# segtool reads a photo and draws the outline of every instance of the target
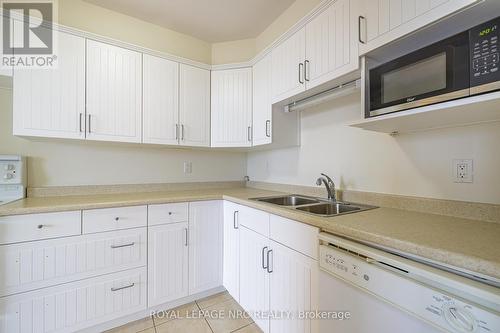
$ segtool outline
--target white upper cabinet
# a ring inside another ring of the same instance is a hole
[[[359,37],[360,47],[360,54],[364,54],[383,45],[402,37],[476,2],[478,0],[360,0],[360,11],[359,22],[361,29]]]
[[[278,102],[301,92],[305,91],[304,63],[305,59],[305,27],[297,32],[279,45],[271,51],[272,63],[272,81],[273,103]]]
[[[306,56],[304,64],[306,87],[309,89],[358,69],[359,68],[358,43],[358,21],[357,23],[358,10],[357,5],[359,0],[337,0],[306,25]]]
[[[143,55],[143,62],[143,143],[170,144],[177,145],[179,136],[179,63],[148,55]]]
[[[252,143],[252,68],[243,68],[238,69],[213,71],[211,79],[211,123],[212,127],[211,138],[211,143],[212,147],[250,147]]]
[[[270,54],[269,54],[253,66],[253,146],[268,144],[272,143],[272,59]]]
[[[179,129],[180,145],[191,146],[210,147],[210,71],[192,66],[180,64],[180,96],[179,102],[180,104]]]
[[[87,138],[93,140],[131,142],[141,142],[141,129],[142,73],[142,54],[134,51],[91,40],[87,40],[87,121]]]
[[[29,69],[23,68],[15,70],[13,81],[13,134],[17,135],[81,139],[85,139],[85,39],[70,34],[54,31],[58,36],[58,50],[57,67],[53,69]]]

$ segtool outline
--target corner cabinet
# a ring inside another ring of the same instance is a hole
[[[211,124],[212,128],[211,139],[211,147],[250,147],[252,144],[252,68],[239,68],[241,69],[221,70],[212,71],[211,84]]]
[[[362,55],[411,33],[444,17],[452,14],[479,1],[477,0],[381,0],[376,1],[372,0],[360,0],[360,10],[359,23],[361,27],[359,38],[360,52]]]
[[[85,139],[85,39],[69,34],[56,31],[58,40],[58,51],[57,68],[51,69],[29,69],[23,68],[14,70],[13,77],[13,134],[23,136],[68,138],[66,139]]]
[[[141,132],[142,70],[142,53],[91,40],[87,40],[87,79],[86,83],[87,105],[87,138],[91,140],[108,141],[133,142],[137,143],[141,142]]]

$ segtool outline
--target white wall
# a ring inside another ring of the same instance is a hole
[[[396,137],[349,127],[346,124],[360,118],[359,93],[321,105],[309,110],[301,111],[301,135],[302,143],[300,147],[273,151],[254,152],[248,153],[247,170],[251,180],[290,184],[314,186],[316,179],[322,171],[332,176],[340,188],[383,193],[491,203],[500,204],[500,123],[496,123],[402,135]],[[452,162],[454,158],[474,158],[474,184],[457,184],[452,181]]]
[[[240,153],[176,149],[153,146],[132,145],[116,143],[73,141],[66,141],[50,139],[39,139],[31,140],[12,136],[12,91],[0,88],[0,154],[21,154],[29,157],[28,169],[29,187],[51,186],[129,184],[204,181],[219,181],[242,180],[246,170],[246,158],[244,153]],[[183,173],[183,161],[191,161],[193,165],[193,173],[187,175]]]

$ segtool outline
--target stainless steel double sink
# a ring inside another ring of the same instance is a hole
[[[252,198],[252,200],[276,205],[319,216],[323,216],[327,217],[336,216],[363,211],[376,208],[375,206],[364,205],[345,202],[335,202],[320,198],[298,195],[285,195],[281,196],[277,196],[257,198]]]

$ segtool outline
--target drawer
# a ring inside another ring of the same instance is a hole
[[[138,267],[145,266],[147,262],[147,232],[146,228],[133,229],[93,234],[0,246],[0,266],[4,271],[0,280],[0,297],[92,277]]]
[[[148,205],[148,225],[156,225],[173,223],[184,222],[188,222],[188,203],[170,203],[170,204]]]
[[[250,229],[267,237],[269,236],[269,218],[270,214],[265,212],[242,205],[239,205],[235,208],[237,209],[235,213],[236,222],[238,225],[242,225]]]
[[[81,211],[73,211],[71,212],[64,212],[24,215],[8,216],[0,217],[0,245],[28,241],[38,240],[61,237],[72,236],[81,234]]]
[[[147,224],[147,206],[135,206],[131,207],[125,207],[101,209],[87,210],[83,210],[83,234],[133,228],[138,227],[145,227]]]
[[[7,297],[0,299],[0,333],[27,333],[37,332],[66,333],[73,332],[138,312],[146,309],[146,280],[147,276],[146,267],[79,281]]]
[[[314,259],[318,259],[319,229],[315,227],[295,221],[274,215],[271,215],[270,220],[270,238],[275,241],[304,254]]]

